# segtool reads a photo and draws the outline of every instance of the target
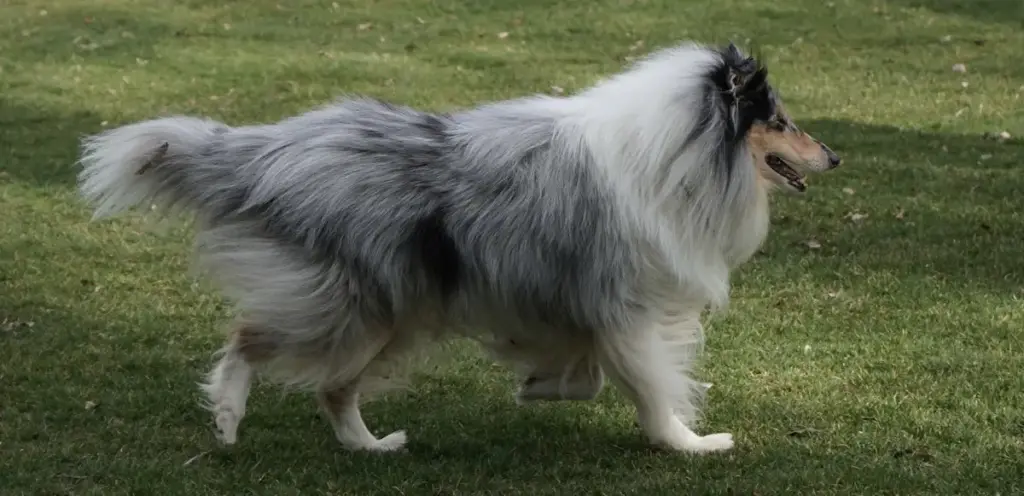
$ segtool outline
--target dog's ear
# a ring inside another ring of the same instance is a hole
[[[767,82],[767,69],[754,58],[744,55],[731,41],[728,46],[721,50],[722,62],[716,81],[727,109],[731,137],[742,138],[755,120],[768,120],[774,111],[774,100],[771,89]]]
[[[742,54],[734,43],[734,42],[730,41],[728,46],[726,48],[726,52],[727,57],[737,60],[743,60],[744,58]]]
[[[724,92],[732,96],[737,100],[741,100],[763,90],[767,76],[767,69],[761,65],[752,57],[746,56],[738,49],[734,43],[730,42],[723,52],[723,57],[727,73],[725,83]]]

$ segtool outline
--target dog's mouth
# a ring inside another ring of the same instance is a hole
[[[780,157],[773,154],[769,154],[765,156],[765,163],[775,172],[784,178],[791,187],[798,191],[802,192],[806,190],[807,186],[805,182],[805,176],[801,174]]]

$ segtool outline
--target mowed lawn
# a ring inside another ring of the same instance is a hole
[[[703,494],[1019,494],[1024,491],[1024,150],[1024,5],[1018,0],[715,0],[368,0],[306,1],[6,0],[0,7],[0,494]],[[218,448],[195,384],[210,365],[229,311],[213,291],[188,275],[190,231],[179,223],[146,224],[136,215],[96,224],[74,192],[77,139],[110,126],[170,113],[204,115],[237,124],[277,120],[352,92],[439,110],[534,93],[571,93],[623,67],[631,58],[685,38],[711,42],[733,41],[760,49],[796,121],[842,154],[844,167],[814,178],[807,195],[773,199],[773,231],[761,254],[735,274],[732,307],[709,321],[703,378],[713,382],[703,432],[734,432],[738,447],[726,454],[695,458],[650,449],[634,424],[632,407],[610,388],[594,403],[514,406],[512,377],[466,346],[454,362],[423,371],[411,392],[370,404],[364,414],[375,431],[409,430],[409,452],[388,457],[347,453],[338,446],[310,397],[263,384],[255,389],[235,448]]]

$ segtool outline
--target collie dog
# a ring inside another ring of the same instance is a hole
[[[533,96],[447,113],[430,113],[365,98],[350,98],[273,124],[236,127],[201,118],[173,116],[129,124],[83,140],[79,188],[100,218],[138,206],[188,212],[197,221],[196,260],[238,311],[221,358],[203,385],[222,442],[234,444],[254,374],[313,390],[340,443],[351,450],[392,451],[405,446],[404,430],[376,438],[361,419],[359,397],[390,381],[411,353],[447,337],[469,336],[525,375],[518,399],[591,399],[607,376],[636,407],[639,425],[654,445],[694,454],[727,450],[733,445],[731,433],[698,435],[692,428],[703,387],[689,376],[702,336],[699,318],[704,307],[721,308],[728,300],[730,271],[755,253],[768,231],[768,191],[775,186],[803,192],[806,172],[827,170],[839,164],[837,154],[798,130],[783,111],[764,66],[732,45],[720,48],[688,43],[654,53],[622,73],[568,98]]]

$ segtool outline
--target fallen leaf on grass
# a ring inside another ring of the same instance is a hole
[[[853,195],[855,192],[856,191],[852,188],[847,187],[842,189],[842,192],[848,195]]]
[[[904,458],[929,462],[933,460],[934,456],[925,450],[921,449],[917,449],[907,448],[908,449],[897,450],[892,453],[893,458]]]
[[[90,411],[95,409],[98,405],[98,403],[93,401],[86,401],[84,405],[85,410]]]
[[[497,34],[497,37],[500,39],[504,39],[508,38],[509,34],[508,32],[501,32]]]
[[[894,215],[894,217],[898,220],[903,220],[905,215],[905,212],[903,208],[899,207]]]
[[[805,242],[805,244],[808,248],[813,250],[815,249],[819,249],[822,247],[821,243],[817,241],[812,239]]]
[[[363,31],[371,29],[373,25],[373,23],[369,22],[365,23],[362,23],[357,26],[358,31]]]
[[[209,451],[204,451],[190,458],[183,463],[183,466],[187,466],[193,463],[202,457],[209,453]]]
[[[857,212],[853,212],[849,214],[848,213],[847,217],[851,222],[856,223],[860,223],[869,216],[869,215]]]
[[[0,321],[0,328],[5,331],[13,331],[19,328],[30,328],[34,327],[34,322],[30,321],[11,320],[5,319],[2,321]]]
[[[792,430],[786,434],[789,437],[806,437],[813,434],[820,432],[820,431],[812,427],[808,427],[804,428],[800,428]]]

